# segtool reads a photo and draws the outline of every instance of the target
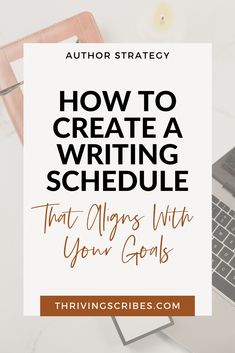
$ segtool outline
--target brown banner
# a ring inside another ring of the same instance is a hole
[[[40,296],[40,315],[43,316],[195,316],[195,296]]]

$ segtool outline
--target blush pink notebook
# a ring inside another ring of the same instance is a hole
[[[0,94],[2,97],[6,108],[20,139],[23,143],[23,94],[21,88],[21,83],[17,82],[15,74],[12,68],[12,63],[23,57],[23,47],[24,43],[53,43],[60,42],[75,36],[79,42],[89,42],[94,43],[103,41],[99,30],[92,14],[88,12],[84,12],[79,14],[26,37],[4,46],[0,48]]]

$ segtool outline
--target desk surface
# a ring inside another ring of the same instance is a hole
[[[115,2],[103,0],[66,0],[58,2],[54,0],[41,0],[37,2],[26,0],[17,1],[9,0],[2,5],[0,15],[0,45],[16,39],[85,10],[93,12],[106,42],[145,42],[158,41],[213,42],[213,68],[214,72],[213,91],[213,161],[218,158],[234,145],[235,117],[235,108],[233,104],[235,88],[235,72],[234,68],[235,50],[235,31],[234,22],[235,4],[234,0],[223,2],[219,0],[200,0],[192,2],[185,0],[177,0],[177,8],[174,0],[167,1],[171,10],[173,20],[167,32],[159,31],[151,22],[152,15],[155,11],[158,0],[120,0]],[[22,197],[22,148],[11,124],[0,102],[0,146],[1,176],[0,181],[1,249],[0,259],[1,273],[1,296],[0,307],[1,311],[0,322],[1,329],[0,350],[6,353],[64,353],[91,352],[95,351],[104,353],[115,352],[139,352],[182,353],[186,351],[160,334],[155,334],[148,337],[127,347],[123,347],[113,324],[110,318],[23,318],[22,313]]]

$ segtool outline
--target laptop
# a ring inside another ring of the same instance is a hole
[[[235,353],[235,147],[231,149],[216,162],[214,164],[212,170],[213,177],[212,192],[212,272],[213,298],[213,315],[210,317],[177,317],[173,318],[175,325],[168,328],[163,332],[192,352],[199,353]]]

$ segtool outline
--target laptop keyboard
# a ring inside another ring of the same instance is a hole
[[[219,290],[232,301],[235,301],[235,210],[233,210],[213,195],[212,198],[212,230],[213,234],[212,241],[212,280],[213,286]]]

